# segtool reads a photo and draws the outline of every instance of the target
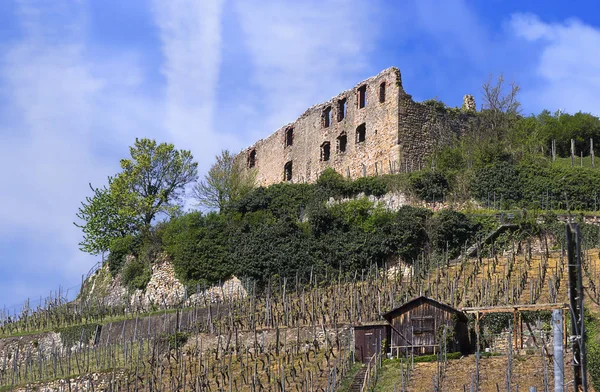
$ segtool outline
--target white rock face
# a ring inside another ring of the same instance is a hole
[[[351,198],[346,198],[338,199],[330,198],[327,203],[328,207],[350,201],[354,200],[358,200],[366,197],[369,201],[375,204],[378,204],[391,211],[397,211],[400,207],[405,206],[410,204],[409,200],[405,194],[396,192],[391,192],[383,195],[379,197],[373,195],[367,196],[363,193],[361,193]]]
[[[125,286],[124,288],[120,274],[113,278],[109,275],[108,265],[103,266],[100,272],[89,281],[91,287],[87,296],[95,301],[99,301],[109,306],[122,306],[126,303],[136,310],[141,311],[155,308],[174,307],[182,304],[188,306],[203,303],[212,303],[229,299],[243,298],[247,296],[247,292],[240,280],[234,276],[221,285],[217,285],[195,294],[188,298],[185,287],[176,276],[174,266],[166,254],[160,254],[152,266],[152,274],[149,282],[145,290],[137,290],[130,294]],[[127,256],[125,263],[134,262],[134,256]]]
[[[207,303],[212,303],[225,300],[245,298],[247,296],[247,292],[242,283],[241,280],[234,276],[228,280],[225,281],[222,286],[215,286],[199,293],[193,294],[188,300],[186,304],[188,305]]]
[[[168,261],[166,257],[161,257],[162,260],[155,262],[152,267],[152,275],[150,280],[142,297],[143,305],[146,309],[152,304],[162,307],[172,307],[181,304],[185,298],[185,286],[176,278],[173,264]]]

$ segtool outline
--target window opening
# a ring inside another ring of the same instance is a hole
[[[247,164],[248,168],[252,168],[255,167],[256,163],[256,150],[252,149],[254,150],[251,150],[248,156],[248,159]]]
[[[345,133],[338,136],[337,141],[337,152],[339,153],[343,153],[346,151],[347,143],[347,136]]]
[[[293,142],[293,128],[289,128],[286,130],[285,137],[285,146],[292,146]]]
[[[343,120],[346,116],[347,104],[347,99],[345,98],[338,101],[338,122]]]
[[[366,137],[366,124],[364,123],[360,125],[359,125],[356,130],[356,141],[357,143],[361,143],[365,141]]]
[[[358,106],[359,108],[363,108],[365,107],[367,102],[366,97],[366,84],[365,86],[361,86],[358,90]]]
[[[386,84],[385,82],[382,82],[379,87],[379,102],[381,103],[385,102]]]
[[[330,126],[331,124],[331,106],[328,106],[323,112],[323,126],[326,128]]]
[[[329,161],[330,157],[330,143],[328,140],[321,145],[321,161]]]
[[[293,174],[292,169],[292,161],[289,161],[285,164],[284,169],[284,181],[291,181],[292,179]]]

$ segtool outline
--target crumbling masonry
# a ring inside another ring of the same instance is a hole
[[[314,182],[326,168],[331,167],[341,174],[354,180],[359,177],[418,170],[423,164],[427,156],[441,146],[450,142],[466,130],[471,122],[475,105],[472,96],[468,96],[461,112],[451,114],[437,106],[414,102],[411,96],[403,90],[400,71],[392,67],[360,83],[352,89],[343,92],[327,102],[311,107],[294,122],[281,128],[267,138],[259,141],[239,154],[237,158],[248,170],[256,170],[257,185],[265,186],[284,181],[303,182]]]

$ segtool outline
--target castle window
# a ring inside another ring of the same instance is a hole
[[[338,101],[338,111],[337,116],[338,122],[343,120],[346,116],[347,103],[347,99],[345,98]]]
[[[360,143],[365,142],[366,136],[366,124],[364,123],[360,125],[359,125],[356,130],[356,143]]]
[[[379,87],[379,102],[381,103],[385,102],[386,84],[385,82],[382,82]]]
[[[285,146],[292,146],[293,142],[293,128],[288,128],[285,133]]]
[[[365,107],[367,102],[366,95],[366,85],[362,85],[358,90],[358,106],[359,108],[363,108]]]
[[[330,126],[331,124],[331,106],[328,106],[323,112],[323,126],[326,128]]]
[[[330,157],[330,143],[328,140],[321,145],[321,161],[329,161]]]
[[[337,152],[339,153],[343,153],[346,151],[347,143],[347,135],[344,133],[342,133],[337,139]]]
[[[292,181],[293,172],[292,171],[292,161],[288,161],[284,166],[284,181]]]
[[[256,163],[256,150],[254,149],[252,149],[248,155],[247,164],[248,168],[252,168],[255,167]]]

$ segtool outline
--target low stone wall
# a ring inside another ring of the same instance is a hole
[[[507,354],[510,346],[512,346],[513,354],[521,354],[523,355],[531,353],[532,351],[536,353],[540,352],[544,344],[550,354],[553,350],[554,341],[552,333],[533,328],[533,335],[528,331],[524,331],[522,337],[518,335],[517,344],[517,348],[515,348],[515,336],[513,333],[510,337],[508,331],[500,333],[493,338],[488,351],[498,353]]]
[[[118,390],[119,386],[127,381],[127,374],[121,370],[114,373],[92,373],[71,378],[62,379],[34,384],[13,389],[17,392],[28,392],[32,391],[41,392],[63,392],[67,391],[74,392],[94,391],[101,392]]]

